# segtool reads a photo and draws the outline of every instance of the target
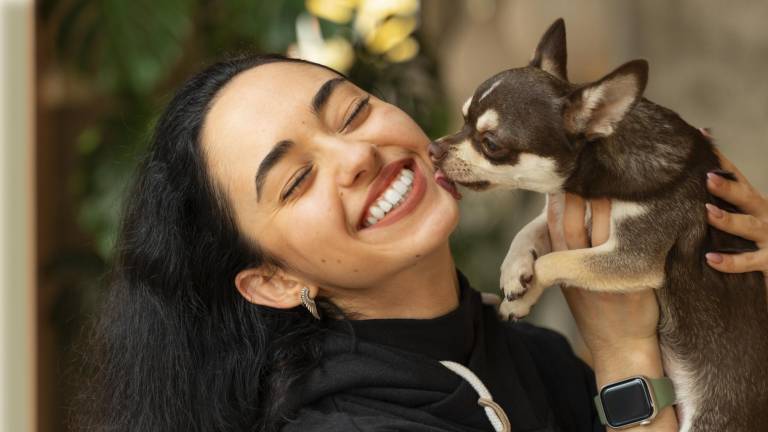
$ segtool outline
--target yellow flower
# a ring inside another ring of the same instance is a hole
[[[288,55],[292,57],[297,57],[328,66],[337,70],[345,74],[353,64],[355,59],[353,47],[349,41],[341,37],[336,37],[328,39],[324,39],[320,31],[320,26],[317,18],[306,14],[302,14],[297,19],[296,25],[297,41],[296,45],[289,48]]]
[[[419,0],[360,0],[355,20],[354,28],[357,32],[365,37],[379,25],[385,19],[392,16],[408,16],[415,15],[419,9]]]
[[[358,0],[306,0],[305,5],[307,10],[315,16],[340,24],[344,24],[350,22],[352,18],[354,10],[358,3]]]
[[[316,62],[323,64],[343,73],[347,72],[354,62],[355,58],[353,47],[349,41],[340,37],[335,37],[327,40],[323,52],[323,57]]]
[[[416,19],[411,17],[392,17],[377,27],[367,35],[365,42],[368,49],[375,54],[381,54],[385,53],[406,39],[416,29]]]
[[[418,53],[419,45],[417,41],[412,37],[408,37],[388,51],[386,52],[385,57],[391,62],[395,63],[408,61],[414,57]]]

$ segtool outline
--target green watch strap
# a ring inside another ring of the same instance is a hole
[[[656,402],[656,411],[658,412],[666,407],[676,403],[676,394],[671,379],[667,377],[663,377],[661,378],[647,378],[651,385],[651,391],[653,391]]]
[[[598,393],[594,398],[594,402],[599,418],[600,421],[602,425],[607,425],[608,423],[605,414],[601,399],[600,398],[600,394]]]

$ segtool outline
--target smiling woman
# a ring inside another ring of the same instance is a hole
[[[87,361],[96,373],[83,393],[78,429],[99,431],[366,430],[456,431],[463,430],[601,430],[591,399],[596,391],[594,373],[574,355],[561,335],[525,324],[501,322],[454,266],[448,240],[459,218],[455,187],[433,169],[428,153],[429,139],[410,117],[396,107],[365,92],[333,70],[307,62],[275,56],[246,56],[215,64],[188,81],[173,98],[157,124],[149,151],[140,168],[125,207],[109,295],[94,330]],[[582,318],[599,377],[662,374],[655,331],[658,316],[652,292],[602,301],[597,310],[587,301],[574,301],[580,317],[600,316],[602,326]],[[594,235],[607,231],[606,217],[593,205]],[[668,410],[657,418],[658,430],[672,430],[675,416]]]
[[[455,277],[446,271],[436,277],[434,287],[411,294],[405,302],[401,287],[411,286],[439,262],[450,256],[446,240],[458,222],[458,207],[454,199],[427,177],[432,173],[427,152],[429,140],[411,118],[397,108],[366,93],[333,71],[294,62],[277,62],[244,71],[227,84],[213,102],[204,124],[201,145],[211,170],[212,179],[230,203],[241,234],[280,263],[282,269],[255,267],[241,271],[234,281],[239,291],[252,302],[279,308],[298,306],[299,290],[308,286],[312,297],[332,298],[336,305],[369,318],[388,317],[434,317],[455,307],[456,299],[435,290],[455,286]]]

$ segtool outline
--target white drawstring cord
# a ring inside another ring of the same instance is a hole
[[[479,395],[478,404],[483,407],[490,422],[496,432],[510,432],[511,428],[509,420],[502,408],[497,403],[493,401],[492,397],[489,391],[478,377],[468,368],[458,363],[451,361],[440,361],[441,364],[458,375],[470,384]]]

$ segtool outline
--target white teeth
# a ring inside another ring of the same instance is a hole
[[[393,182],[392,186],[395,190],[401,194],[405,194],[407,190],[408,186],[407,185],[403,183],[402,183],[399,179],[394,182]]]
[[[371,206],[369,210],[371,215],[373,215],[375,218],[380,219],[384,217],[385,213],[383,210],[374,205],[375,206]]]
[[[396,191],[390,188],[386,190],[383,196],[384,199],[388,201],[392,204],[397,204],[402,196],[401,194],[400,194]]]
[[[404,201],[404,197],[410,192],[413,181],[414,174],[411,170],[404,168],[399,176],[389,187],[375,203],[371,205],[368,211],[368,216],[365,221],[365,227],[370,226],[376,223],[400,203]]]
[[[386,212],[389,212],[393,207],[393,205],[387,201],[383,199],[381,199],[377,201],[376,205]]]

